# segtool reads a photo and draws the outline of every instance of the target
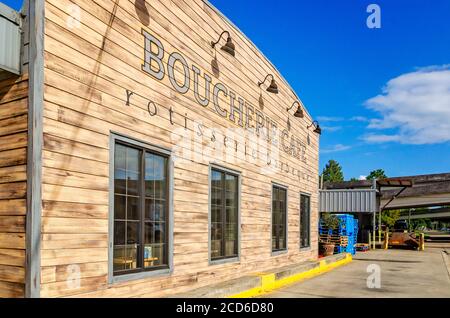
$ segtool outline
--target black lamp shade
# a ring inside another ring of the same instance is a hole
[[[315,130],[313,131],[316,133],[320,135],[321,135],[322,130],[321,129],[318,123],[317,126]]]
[[[267,91],[274,94],[278,94],[279,90],[278,92],[278,87],[275,80],[273,78],[270,85],[267,89]]]
[[[235,57],[235,46],[233,42],[232,41],[231,37],[228,37],[226,44],[224,46],[223,45],[221,49],[227,53]]]
[[[294,115],[294,117],[301,118],[305,117],[304,116],[304,113],[301,107],[299,105],[298,108]]]

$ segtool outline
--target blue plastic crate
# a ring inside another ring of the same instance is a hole
[[[336,216],[340,222],[338,229],[329,229],[323,226],[323,222],[319,221],[319,235],[325,235],[348,236],[348,242],[347,246],[335,245],[335,253],[351,253],[353,256],[356,252],[355,246],[357,242],[358,228],[358,220],[351,215],[347,214],[337,214]]]
[[[342,253],[346,252],[346,248],[342,246],[337,245],[336,247],[335,245],[335,249],[334,252],[339,254]]]

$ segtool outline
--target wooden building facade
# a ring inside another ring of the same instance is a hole
[[[0,297],[163,297],[246,275],[317,258],[318,178],[318,158],[319,138],[312,119],[296,94],[282,76],[249,39],[206,0],[36,0],[24,5],[22,73],[20,77],[0,73]]]

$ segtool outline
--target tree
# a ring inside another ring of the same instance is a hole
[[[352,178],[348,181],[352,182],[359,181],[359,179],[352,177],[354,178]]]
[[[325,182],[340,182],[344,181],[344,177],[343,174],[342,169],[338,162],[334,160],[329,160],[322,172],[323,180]]]
[[[369,175],[368,175],[366,179],[368,180],[381,179],[387,178],[387,177],[384,170],[382,169],[379,169],[371,171]]]
[[[387,227],[392,228],[397,220],[399,219],[401,210],[386,210],[382,212],[381,217],[381,221],[383,225],[384,223]]]
[[[431,220],[429,219],[419,219],[415,220],[411,220],[411,222],[410,227],[414,230],[421,230],[424,228],[431,228]]]

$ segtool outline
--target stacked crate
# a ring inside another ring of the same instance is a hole
[[[355,218],[354,221],[354,227],[353,238],[355,253],[353,255],[356,253],[356,248],[358,241],[358,236],[359,224],[358,219]]]
[[[347,236],[348,236],[348,243],[344,251],[353,255],[356,254],[356,248],[358,229],[358,220],[353,217],[352,215],[346,214],[338,214],[340,215],[335,215],[339,218],[341,225],[341,227],[345,227],[345,231]]]
[[[351,253],[353,256],[356,252],[356,248],[358,229],[358,220],[354,219],[352,215],[344,214],[340,214],[336,215],[340,222],[338,229],[330,229],[323,226],[322,222],[319,223],[319,233],[321,241],[327,241],[335,244],[335,253]]]
[[[348,240],[347,229],[346,224],[342,222],[340,218],[338,217],[340,221],[339,227],[335,229],[331,229],[324,226],[322,222],[319,223],[319,234],[321,240],[326,242],[333,243],[335,246],[334,254],[346,252],[348,244]]]

